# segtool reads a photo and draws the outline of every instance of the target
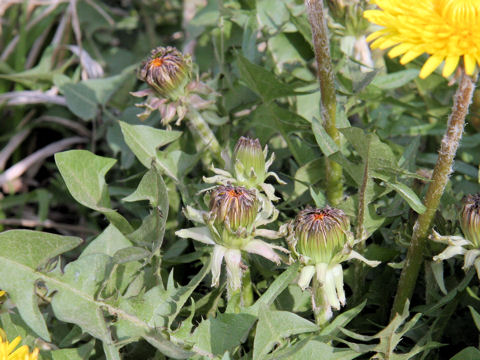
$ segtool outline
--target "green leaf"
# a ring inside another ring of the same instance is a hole
[[[123,233],[129,233],[133,230],[125,218],[114,210],[110,208],[110,200],[107,185],[105,181],[105,175],[115,163],[115,159],[98,156],[86,150],[71,150],[55,154],[55,161],[69,191],[75,200],[85,206],[102,213]]]
[[[93,79],[89,79],[79,83],[84,85],[88,88],[92,90],[94,94],[96,102],[102,105],[106,105],[106,104],[112,96],[128,78],[134,76],[133,70],[135,69],[137,65],[133,65],[126,68],[119,74],[114,76],[103,78]]]
[[[151,206],[154,207],[161,206],[159,207],[164,208],[168,206],[168,202],[167,189],[162,177],[155,168],[152,168],[143,176],[136,190],[131,194],[123,199],[123,201],[132,202],[137,201],[148,200]]]
[[[148,200],[153,208],[149,215],[143,219],[141,226],[128,236],[130,240],[140,245],[147,246],[151,250],[152,254],[156,254],[162,244],[165,231],[166,220],[168,216],[169,204],[167,189],[162,177],[156,168],[152,167],[142,178],[139,185],[134,193],[125,198],[124,201],[135,201]]]
[[[270,306],[275,300],[288,286],[298,275],[300,266],[299,262],[295,262],[295,263],[289,266],[282,274],[278,276],[272,284],[268,288],[262,296],[251,306],[242,310],[242,312],[248,313],[258,317],[258,315],[261,307],[266,306]]]
[[[388,182],[387,187],[394,189],[409,205],[413,210],[419,214],[425,213],[426,208],[413,190],[406,185],[402,183],[396,182]]]
[[[309,337],[297,343],[292,346],[288,346],[284,349],[275,352],[270,356],[267,357],[268,360],[300,360],[311,359],[334,360],[350,360],[362,355],[362,353],[348,349],[335,348],[323,342],[319,339]]]
[[[118,250],[126,248],[132,245],[132,244],[114,225],[110,224],[102,233],[89,243],[80,256],[81,257],[88,255],[97,253],[106,255],[113,256]]]
[[[362,311],[365,306],[367,301],[366,300],[355,307],[336,316],[333,321],[329,323],[321,330],[320,335],[336,336],[340,332],[340,328],[344,327],[350,322]]]
[[[126,143],[138,159],[146,168],[150,169],[153,162],[157,162],[162,169],[171,177],[175,178],[174,174],[157,161],[157,149],[176,140],[181,136],[182,132],[176,131],[171,131],[156,129],[152,127],[144,125],[132,125],[120,121],[120,126]]]
[[[373,85],[381,89],[385,90],[389,90],[398,88],[408,83],[414,79],[418,77],[419,71],[414,69],[408,69],[389,74],[376,76],[371,83]]]
[[[0,288],[8,292],[9,296],[17,307],[20,314],[29,327],[45,340],[50,341],[50,336],[46,327],[43,317],[38,308],[36,296],[34,296],[36,281],[42,276],[37,270],[46,264],[50,259],[74,248],[80,244],[82,240],[75,237],[69,237],[46,233],[24,230],[13,230],[0,233]]]
[[[203,350],[210,352],[216,355],[222,355],[227,351],[233,349],[245,341],[250,331],[256,320],[256,317],[248,314],[239,314],[229,313],[227,314],[220,314],[214,318],[210,318],[200,323],[192,335],[190,340],[194,342],[196,346]]]
[[[93,119],[96,116],[97,112],[98,105],[95,93],[92,89],[81,83],[74,84],[74,83],[69,82],[60,86],[60,91],[64,94],[67,104],[67,106],[71,112],[85,121]]]
[[[480,359],[480,351],[476,348],[471,346],[464,349],[459,352],[450,359],[451,360],[476,360]]]
[[[142,260],[150,255],[150,252],[149,252],[143,248],[137,247],[128,247],[119,250],[115,253],[113,257],[113,261],[118,264],[121,264],[129,262]]]
[[[47,355],[53,360],[80,360],[89,359],[95,345],[95,341],[93,340],[87,343],[76,348],[62,349],[50,351]]]
[[[247,84],[249,88],[262,97],[265,102],[269,102],[274,99],[287,96],[294,95],[296,94],[295,90],[290,85],[283,83],[270,71],[261,66],[252,63],[247,59],[241,55],[237,55],[237,62],[242,78]]]
[[[476,327],[478,328],[476,329],[480,331],[480,315],[473,307],[469,305],[468,308],[469,306],[470,311]]]
[[[266,306],[262,306],[259,315],[259,321],[256,330],[256,335],[254,341],[253,359],[263,359],[271,350],[275,345],[281,343],[282,340],[290,336],[319,330],[318,326],[310,322],[295,314],[284,311],[270,311]]]

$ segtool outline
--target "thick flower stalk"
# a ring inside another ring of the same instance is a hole
[[[411,297],[422,263],[425,242],[430,229],[433,217],[437,209],[452,170],[453,161],[462,135],[466,116],[473,95],[477,66],[480,62],[480,0],[425,0],[420,2],[412,0],[399,1],[391,0],[373,0],[380,9],[365,11],[365,17],[383,28],[369,36],[368,40],[373,41],[372,46],[382,49],[393,47],[388,54],[392,57],[401,56],[400,63],[405,64],[425,53],[429,55],[420,72],[420,78],[426,78],[444,62],[442,75],[448,77],[458,68],[459,85],[455,96],[453,108],[448,120],[447,130],[442,141],[436,165],[424,201],[426,211],[419,216],[414,226],[412,237],[398,286],[391,316],[402,312],[406,301]],[[461,59],[464,65],[459,67]]]
[[[149,85],[149,89],[130,93],[136,97],[147,97],[147,101],[136,105],[146,110],[137,116],[143,120],[147,118],[153,111],[158,110],[162,118],[163,125],[168,126],[176,118],[176,125],[180,125],[181,121],[186,117],[189,121],[188,126],[192,129],[192,133],[202,141],[202,146],[206,146],[216,155],[220,155],[220,148],[217,140],[205,119],[207,113],[209,117],[216,117],[214,104],[217,94],[205,84],[199,81],[192,81],[192,64],[190,56],[183,54],[175,48],[170,46],[153,49],[150,56],[143,64],[138,77]]]
[[[460,216],[460,224],[464,237],[458,236],[442,236],[435,231],[428,237],[434,241],[448,245],[443,252],[433,257],[433,261],[440,262],[458,255],[464,255],[464,261],[463,269],[468,270],[473,265],[476,269],[478,278],[480,279],[480,194],[466,196],[463,201],[463,207]]]
[[[206,212],[187,207],[185,213],[190,220],[204,224],[204,226],[178,230],[175,235],[184,238],[190,238],[209,245],[213,245],[212,262],[212,286],[218,286],[221,273],[221,267],[224,260],[227,272],[227,289],[229,298],[241,289],[243,271],[248,268],[242,260],[242,253],[248,253],[260,255],[273,262],[280,264],[281,258],[274,250],[278,250],[288,253],[287,249],[265,242],[257,237],[262,237],[272,239],[280,238],[280,234],[275,231],[256,228],[263,223],[261,202],[257,199],[255,191],[246,189],[245,187],[228,185],[222,185],[213,189],[210,194],[210,211]]]
[[[263,224],[270,222],[275,220],[278,212],[271,202],[279,200],[272,185],[265,182],[268,177],[272,176],[280,184],[285,184],[275,172],[268,171],[275,158],[274,152],[268,159],[268,147],[262,148],[259,140],[241,136],[237,142],[232,157],[225,153],[222,153],[225,163],[226,170],[213,167],[210,169],[216,174],[211,177],[203,177],[205,182],[225,185],[232,184],[243,186],[249,189],[255,189],[257,197],[262,205],[264,220]]]
[[[429,55],[428,60],[424,63],[419,76],[424,79],[434,71],[444,62],[442,75],[446,77],[450,76],[462,60],[466,75],[472,76],[480,62],[480,8],[480,0],[401,0],[372,0],[381,9],[365,11],[364,16],[370,21],[383,27],[382,29],[371,34],[366,40],[373,41],[372,48],[391,49],[388,54],[391,58],[401,56],[400,60],[401,64],[406,64],[425,53]]]
[[[31,354],[27,345],[21,346],[15,349],[21,341],[21,336],[16,337],[12,342],[8,342],[6,334],[3,329],[0,328],[0,360],[37,360],[39,352],[39,348],[35,348]]]
[[[349,219],[342,210],[327,207],[322,209],[307,208],[299,213],[294,222],[289,225],[289,231],[288,242],[293,255],[304,265],[299,276],[298,285],[304,290],[309,286],[313,278],[312,291],[312,306],[316,320],[319,325],[323,324],[333,316],[332,308],[338,311],[346,302],[344,287],[342,262],[352,259],[358,259],[371,266],[377,266],[379,262],[369,261],[352,249],[356,242],[350,230],[350,224]]]
[[[333,67],[331,58],[326,17],[326,11],[323,4],[323,0],[305,0],[305,4],[309,21],[312,31],[312,39],[317,67],[317,73],[320,86],[321,100],[321,116],[325,130],[338,146],[340,144],[340,133],[336,126],[336,94]],[[326,168],[325,170],[327,186],[326,191],[329,202],[334,206],[341,202],[343,195],[343,190],[342,169],[339,164],[326,158]]]

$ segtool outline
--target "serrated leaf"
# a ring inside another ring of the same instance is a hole
[[[48,260],[78,246],[82,241],[80,238],[63,236],[47,233],[25,230],[12,230],[6,232],[0,233],[0,288],[8,292],[9,296],[17,307],[20,314],[29,327],[45,340],[50,341],[50,336],[46,327],[43,317],[38,308],[36,297],[34,295],[36,282],[42,275],[36,270],[45,265]]]
[[[55,161],[62,177],[66,184],[69,191],[75,200],[85,206],[102,213],[123,233],[128,233],[134,230],[125,218],[110,207],[110,200],[107,185],[105,179],[106,174],[117,161],[114,159],[98,156],[86,150],[71,150],[55,154]]]
[[[355,307],[336,316],[333,321],[328,324],[321,330],[320,335],[336,336],[337,333],[340,332],[340,328],[344,327],[351,321],[362,311],[365,306],[367,301],[366,300]]]
[[[253,360],[262,359],[270,352],[274,345],[279,343],[285,338],[290,336],[319,330],[318,326],[311,322],[293,313],[282,311],[271,311],[265,306],[261,306],[261,310],[259,313],[259,320],[257,325],[255,338],[254,341]]]
[[[91,79],[86,80],[79,83],[82,84],[93,91],[95,98],[96,102],[102,105],[104,105],[108,102],[111,97],[120,87],[128,78],[134,76],[133,70],[135,69],[137,65],[133,65],[124,69],[120,74],[105,78]]]

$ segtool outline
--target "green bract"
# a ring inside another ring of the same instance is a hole
[[[463,206],[460,217],[460,224],[463,232],[467,240],[471,241],[473,246],[476,248],[480,248],[480,194],[466,196],[463,201]]]

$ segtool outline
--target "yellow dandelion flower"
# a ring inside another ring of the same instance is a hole
[[[423,66],[419,76],[424,79],[431,74],[445,60],[442,75],[446,77],[450,76],[455,70],[462,58],[466,74],[473,75],[477,65],[480,65],[480,0],[372,0],[381,10],[368,10],[364,12],[364,17],[370,21],[384,28],[371,34],[366,40],[373,41],[370,47],[384,49],[393,47],[388,54],[392,58],[402,56],[400,60],[401,64],[406,64],[424,53],[431,55]]]
[[[5,293],[5,291],[1,290],[0,291],[0,297],[2,297]]]
[[[11,342],[8,341],[5,333],[0,327],[0,360],[37,360],[39,352],[39,349],[35,348],[30,354],[28,346],[24,345],[20,347],[15,350],[21,340],[20,336],[17,337]]]

